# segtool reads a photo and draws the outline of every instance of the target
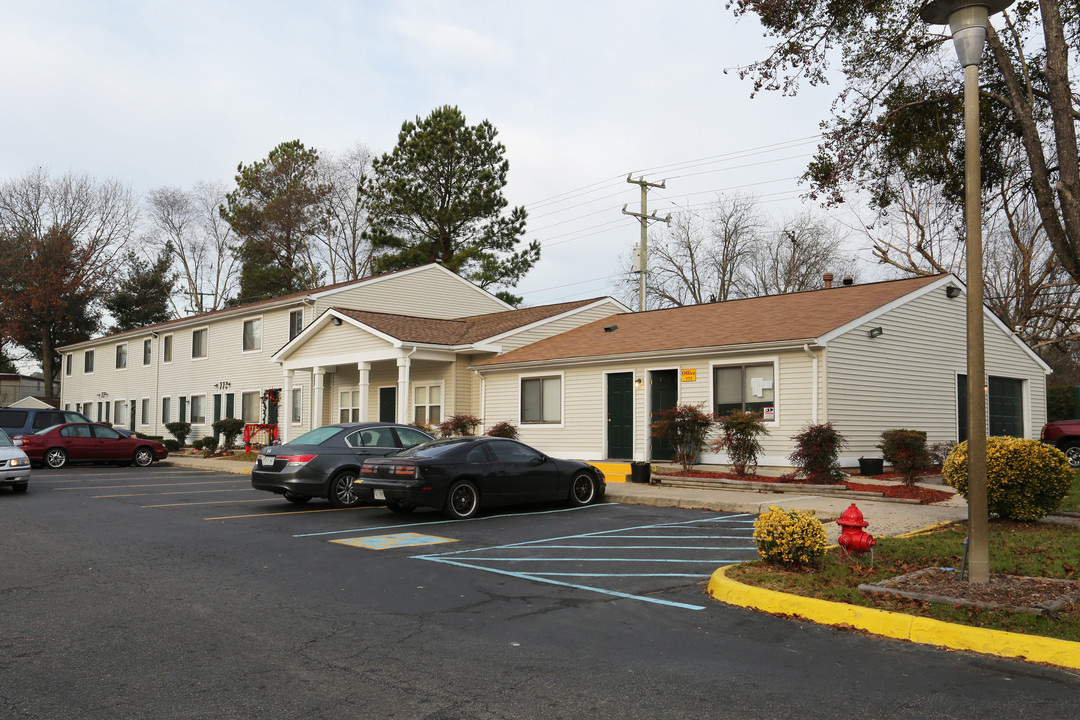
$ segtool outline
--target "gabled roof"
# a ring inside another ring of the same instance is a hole
[[[484,366],[612,356],[707,348],[789,342],[808,342],[818,339],[910,294],[951,277],[947,275],[931,276],[736,300],[652,311],[614,315],[479,363]]]
[[[605,298],[590,299],[473,316],[450,320],[444,320],[366,311],[334,307],[332,311],[396,339],[406,342],[452,346],[468,345],[560,315],[601,301]]]

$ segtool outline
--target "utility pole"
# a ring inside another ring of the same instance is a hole
[[[647,238],[647,230],[649,221],[658,221],[670,224],[671,214],[662,219],[654,213],[650,216],[647,211],[647,189],[650,187],[662,189],[666,188],[666,180],[658,184],[646,182],[642,176],[635,180],[628,173],[627,182],[631,184],[636,184],[640,186],[641,194],[641,209],[640,213],[631,212],[626,210],[627,205],[623,205],[622,213],[640,218],[641,235],[637,270],[639,274],[639,311],[644,311],[646,307]]]

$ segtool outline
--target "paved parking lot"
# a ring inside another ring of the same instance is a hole
[[[263,530],[288,534],[298,540],[316,540],[354,548],[359,552],[395,552],[408,561],[437,563],[491,576],[507,576],[566,588],[569,594],[584,591],[687,610],[703,610],[706,606],[703,594],[691,603],[682,599],[691,588],[695,593],[717,567],[756,557],[751,536],[753,516],[690,510],[642,508],[605,503],[580,509],[556,505],[532,506],[488,513],[466,521],[451,521],[432,511],[419,511],[410,516],[397,516],[378,506],[336,510],[320,500],[298,507],[275,495],[251,489],[249,477],[174,467],[130,468],[123,469],[84,467],[35,474],[35,489],[81,495],[95,501],[123,502],[150,511],[178,513],[197,522],[255,523]]]

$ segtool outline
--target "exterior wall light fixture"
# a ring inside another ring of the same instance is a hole
[[[868,336],[872,339],[879,337],[883,334],[883,328],[879,326],[872,328],[868,331]]]

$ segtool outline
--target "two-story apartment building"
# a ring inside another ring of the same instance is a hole
[[[149,434],[168,436],[165,425],[176,420],[192,424],[191,438],[213,435],[212,422],[225,417],[277,424],[280,438],[286,439],[325,423],[363,419],[437,423],[451,413],[479,411],[479,380],[467,368],[474,362],[627,309],[609,297],[516,310],[491,294],[434,264],[215,311],[62,347],[61,403],[64,408],[81,411],[95,421],[108,422]]]

